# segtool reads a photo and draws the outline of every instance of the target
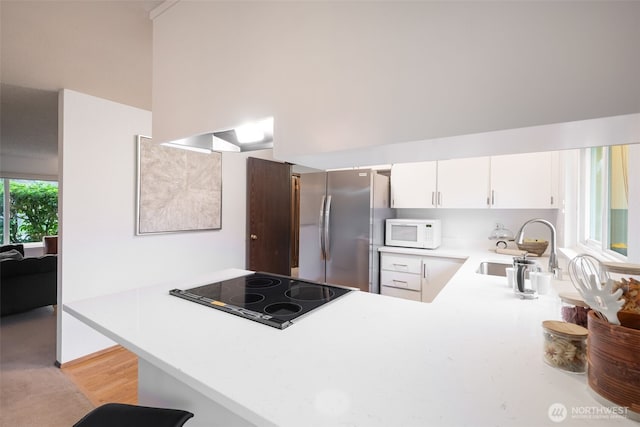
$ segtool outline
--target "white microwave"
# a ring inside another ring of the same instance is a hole
[[[434,249],[440,246],[441,242],[441,220],[415,219],[387,219],[385,230],[385,246],[394,246],[416,248]]]

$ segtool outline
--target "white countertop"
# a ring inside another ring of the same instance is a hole
[[[168,290],[177,287],[182,289],[250,273],[244,270],[226,270],[177,283],[170,283],[66,304],[63,309],[195,389],[257,425],[303,426],[528,426],[555,425],[547,415],[551,404],[561,403],[569,412],[565,425],[639,425],[625,418],[572,417],[572,412],[601,406],[586,384],[586,375],[566,373],[548,366],[542,361],[542,320],[560,319],[560,304],[556,295],[545,295],[536,300],[519,300],[507,286],[505,278],[475,274],[479,262],[486,260],[510,261],[512,257],[484,251],[461,251],[442,249],[427,254],[468,259],[431,305],[423,303],[354,291],[316,310],[283,331],[168,295]]]

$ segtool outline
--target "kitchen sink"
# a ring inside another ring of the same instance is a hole
[[[476,273],[485,275],[489,275],[506,277],[506,271],[505,269],[513,266],[511,264],[495,262],[483,261],[485,262],[481,262],[476,272]]]

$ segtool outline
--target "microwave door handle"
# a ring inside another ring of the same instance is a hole
[[[331,202],[332,196],[328,194],[326,201],[324,215],[324,246],[325,256],[327,260],[331,257],[330,251],[331,246],[330,241],[330,220]]]
[[[325,247],[324,236],[324,219],[325,205],[326,199],[323,194],[321,201],[319,216],[318,230],[319,236],[319,245],[321,257],[322,261],[326,259]]]

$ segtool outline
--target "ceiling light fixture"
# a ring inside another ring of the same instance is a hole
[[[232,152],[243,152],[269,149],[273,148],[273,136],[274,118],[271,117],[254,122],[248,123],[239,127],[217,132],[209,132],[167,142],[162,144],[171,147],[190,150],[205,153],[209,153],[213,151]]]
[[[261,141],[265,138],[265,134],[262,127],[259,123],[248,123],[234,129],[236,136],[238,142],[242,144],[249,143],[253,143]]]

